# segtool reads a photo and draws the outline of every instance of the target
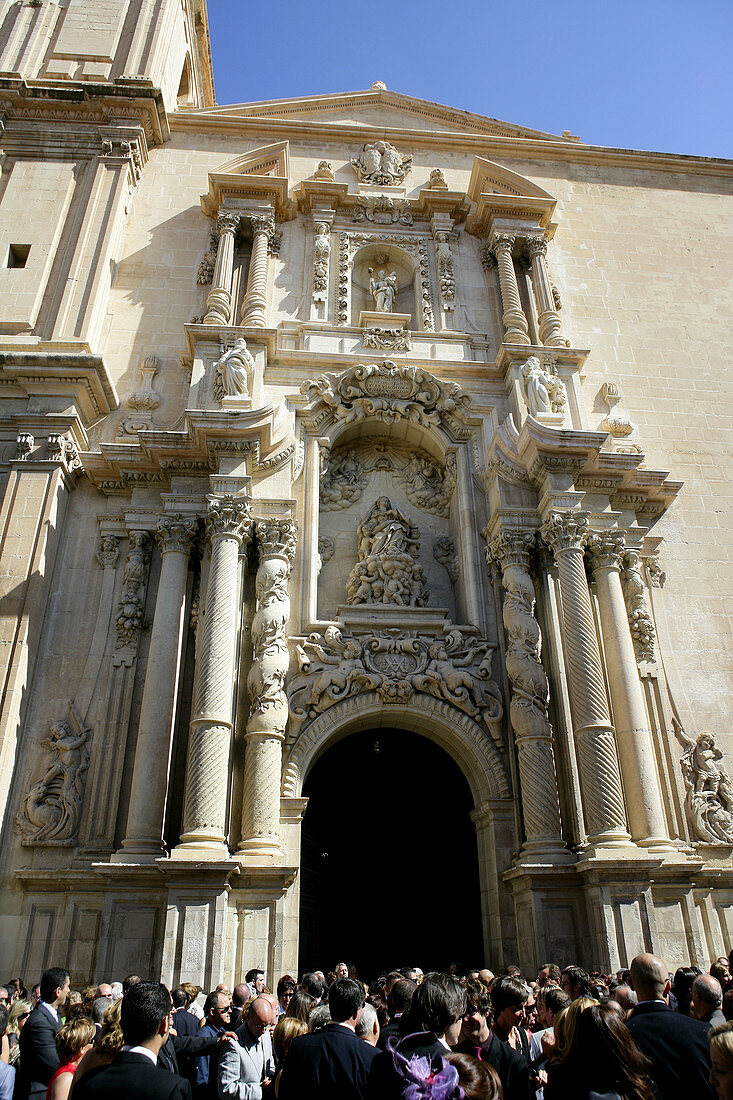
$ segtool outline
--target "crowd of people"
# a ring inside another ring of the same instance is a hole
[[[345,962],[331,971],[281,976],[271,993],[264,970],[254,968],[231,991],[223,982],[206,995],[200,987],[186,983],[170,991],[163,984],[130,975],[122,981],[71,991],[68,971],[57,967],[47,970],[29,993],[19,977],[0,987],[0,1100],[81,1100],[145,1098],[152,1100],[229,1100],[578,1100],[733,1100],[733,959],[717,958],[706,975],[696,967],[681,967],[672,975],[660,958],[644,953],[614,975],[586,972],[582,967],[543,964],[531,979],[512,966],[496,976],[489,969],[426,973],[416,968],[390,971],[367,986]]]

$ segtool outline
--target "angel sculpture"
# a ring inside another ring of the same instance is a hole
[[[17,815],[16,822],[26,844],[57,843],[69,843],[77,832],[82,804],[84,780],[89,764],[89,730],[85,728],[76,708],[70,703],[73,718],[77,728],[75,733],[67,722],[55,722],[50,725],[47,736],[40,745],[51,755],[44,775],[31,789],[25,800],[22,812]]]
[[[733,788],[728,776],[716,763],[724,757],[711,735],[703,732],[695,741],[689,741],[688,749],[681,758],[680,765],[687,790],[685,805],[691,829],[696,837],[709,843],[722,843],[733,844]]]

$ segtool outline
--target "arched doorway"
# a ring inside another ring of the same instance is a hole
[[[302,792],[309,800],[301,832],[300,969],[329,968],[342,959],[356,964],[359,975],[368,980],[385,968],[417,965],[426,970],[445,966],[454,961],[467,966],[480,964],[483,956],[479,878],[475,827],[469,816],[474,804],[467,781],[458,765],[441,747],[417,733],[384,727],[352,734],[332,745],[312,766]]]

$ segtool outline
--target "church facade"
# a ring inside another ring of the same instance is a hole
[[[378,80],[366,91],[226,106],[215,104],[205,0],[103,0],[0,3],[3,149],[0,221],[1,640],[0,787],[2,826],[0,937],[8,970],[28,977],[66,961],[75,982],[136,972],[211,986],[258,964],[271,975],[298,970],[308,775],[335,745],[365,731],[407,731],[435,743],[459,767],[470,794],[483,960],[494,969],[516,961],[529,970],[546,959],[617,969],[642,950],[703,965],[733,947],[732,629],[733,494],[730,488],[732,162],[602,148],[395,93]]]

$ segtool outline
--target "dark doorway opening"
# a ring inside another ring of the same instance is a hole
[[[354,964],[360,977],[369,981],[385,969],[417,965],[425,971],[446,968],[453,961],[464,967],[483,965],[482,934],[476,832],[469,815],[474,803],[466,779],[455,761],[441,748],[421,735],[396,729],[382,729],[350,735],[327,750],[310,771],[302,791],[309,801],[302,825],[299,969],[332,969],[339,960]]]

